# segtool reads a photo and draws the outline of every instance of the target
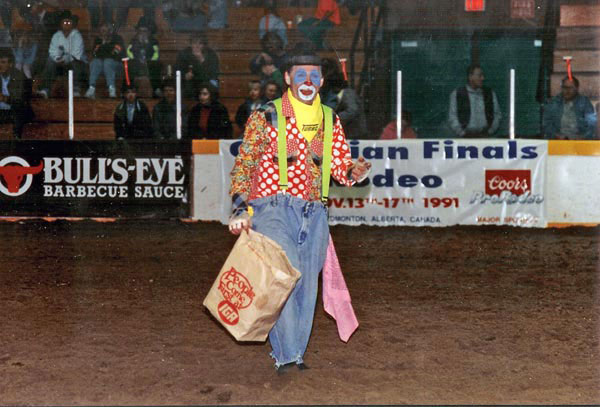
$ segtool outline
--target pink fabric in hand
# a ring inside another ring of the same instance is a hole
[[[350,295],[343,277],[331,235],[330,234],[325,263],[323,270],[323,301],[325,311],[336,320],[339,336],[342,341],[347,342],[359,325],[352,306]]]

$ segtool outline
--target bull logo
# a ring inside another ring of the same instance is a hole
[[[18,196],[23,194],[30,188],[33,179],[33,175],[40,173],[43,168],[43,161],[37,167],[30,167],[28,162],[21,158],[15,156],[11,156],[0,160],[0,191],[6,195],[11,196]],[[24,177],[25,179],[23,184]]]

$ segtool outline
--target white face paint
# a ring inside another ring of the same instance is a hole
[[[306,101],[312,101],[316,95],[317,91],[317,90],[314,86],[310,85],[303,84],[298,87],[298,96],[301,100]]]

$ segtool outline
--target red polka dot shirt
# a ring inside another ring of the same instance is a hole
[[[231,186],[230,195],[238,195],[249,200],[281,193],[279,185],[278,148],[277,137],[278,131],[276,122],[273,127],[262,109],[252,113],[247,123],[242,143],[231,174]],[[323,157],[323,145],[324,133],[322,125],[313,139],[309,143],[298,129],[292,106],[285,92],[282,99],[283,116],[286,116],[288,168],[288,193],[308,201],[321,200],[321,165]],[[347,176],[352,165],[351,156],[340,121],[336,114],[333,133],[331,176],[340,183],[351,187],[355,182]]]

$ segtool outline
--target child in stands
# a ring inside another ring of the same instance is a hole
[[[261,86],[259,80],[252,80],[248,83],[249,91],[248,98],[240,105],[238,109],[235,117],[235,121],[241,132],[240,134],[243,134],[246,122],[251,114],[253,112],[259,108],[264,104],[265,100],[261,96]]]

